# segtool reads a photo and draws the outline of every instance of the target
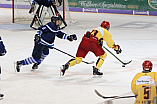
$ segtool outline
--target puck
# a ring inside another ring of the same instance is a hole
[[[122,67],[125,67],[125,65],[122,65]]]

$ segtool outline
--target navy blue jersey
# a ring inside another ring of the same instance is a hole
[[[2,56],[6,54],[6,52],[5,47],[1,38],[0,36],[0,56]]]
[[[33,0],[40,5],[44,5],[44,6],[48,7],[54,4],[53,3],[51,0]]]
[[[45,25],[38,28],[39,32],[38,30],[39,34],[41,34],[41,42],[39,43],[44,44],[46,44],[52,46],[53,46],[54,40],[55,40],[55,36],[56,36],[61,39],[67,39],[67,34],[66,34],[59,29],[58,30],[53,22],[50,22]]]

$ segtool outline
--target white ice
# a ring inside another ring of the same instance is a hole
[[[100,25],[103,20],[109,21],[111,25],[110,31],[113,39],[115,43],[120,45],[122,49],[122,53],[117,55],[113,49],[108,49],[112,51],[118,58],[125,62],[132,60],[132,62],[124,67],[122,65],[118,60],[105,50],[107,53],[107,57],[105,61],[100,70],[104,73],[103,77],[99,78],[93,78],[92,71],[92,67],[96,64],[89,65],[82,63],[69,68],[64,77],[60,77],[60,66],[64,64],[72,58],[58,51],[54,50],[50,50],[50,54],[43,62],[39,67],[40,68],[32,72],[31,69],[32,65],[24,66],[21,67],[21,73],[15,73],[14,66],[15,61],[24,59],[30,56],[32,52],[33,46],[33,38],[36,31],[29,28],[29,22],[27,25],[17,24],[11,24],[11,9],[6,9],[0,8],[0,35],[3,40],[7,50],[7,54],[0,58],[0,64],[2,68],[2,72],[0,84],[0,92],[5,94],[4,100],[0,100],[0,104],[103,104],[106,100],[99,97],[94,93],[94,89],[96,89],[105,96],[119,96],[134,95],[131,91],[131,82],[135,74],[142,71],[142,64],[144,60],[151,60],[153,64],[153,71],[156,71],[157,67],[157,20],[155,16],[137,16],[129,15],[107,14],[85,13],[80,13],[72,12],[71,14],[72,18],[78,21],[78,24],[67,26],[63,31],[69,34],[77,34],[78,40],[74,42],[70,42],[66,40],[56,39],[55,42],[55,47],[70,54],[75,56],[78,46],[84,33]],[[135,98],[125,99],[113,100],[113,104],[133,104]],[[98,57],[95,57],[93,53],[89,53],[83,61],[97,61]],[[106,46],[104,41],[104,46]]]

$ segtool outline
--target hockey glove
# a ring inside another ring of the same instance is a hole
[[[102,38],[98,40],[98,44],[102,47],[103,43],[103,38]]]
[[[5,49],[3,53],[0,53],[0,56],[4,56],[7,52]]]
[[[41,35],[39,34],[35,34],[35,35],[34,39],[35,43],[39,44],[41,39]]]
[[[121,49],[119,45],[116,45],[112,48],[117,52],[115,53],[120,54],[122,50]]]
[[[68,35],[67,40],[71,41],[76,40],[77,40],[77,36],[74,34],[73,34],[69,36]]]

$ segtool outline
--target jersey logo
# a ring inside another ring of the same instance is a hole
[[[136,80],[136,85],[144,84],[148,84],[155,85],[155,82],[153,78],[149,76],[144,76],[140,77],[140,78]]]

